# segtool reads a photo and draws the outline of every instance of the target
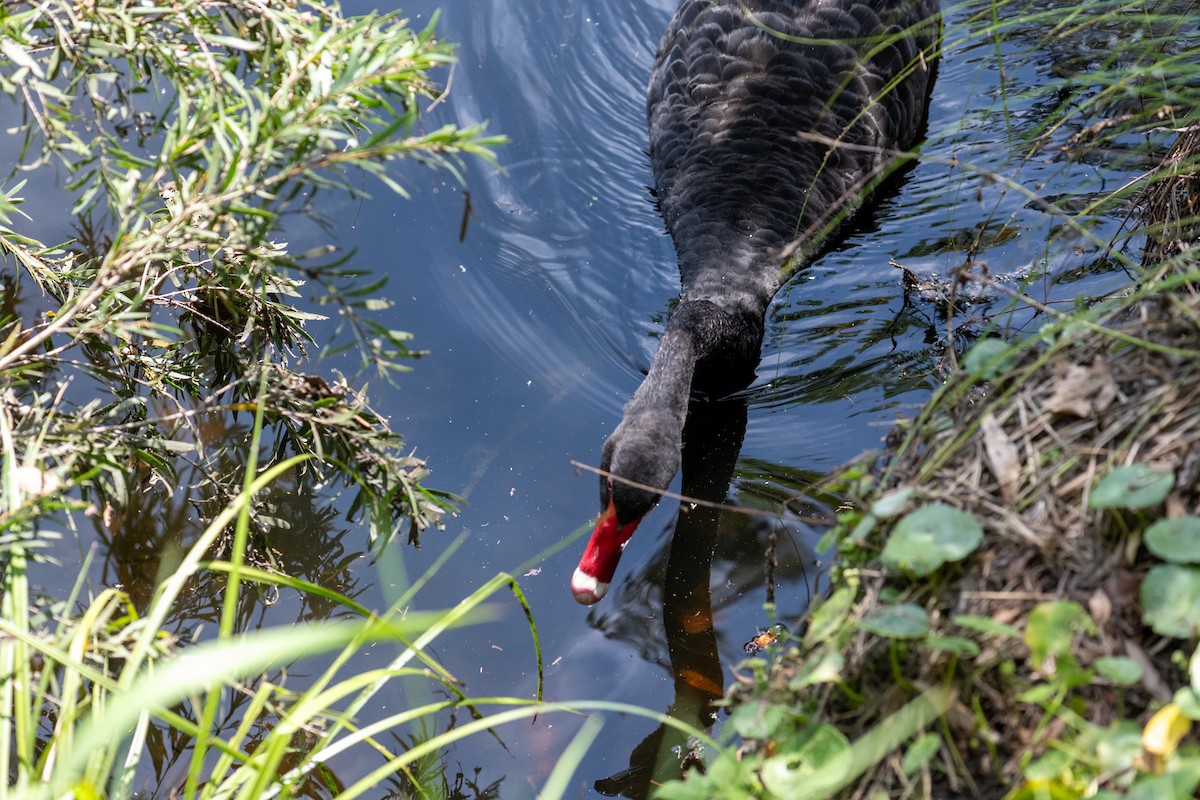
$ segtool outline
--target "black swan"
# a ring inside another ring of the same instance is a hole
[[[779,288],[818,253],[821,245],[895,162],[895,151],[911,148],[923,129],[932,64],[925,60],[938,35],[937,0],[682,0],[660,45],[648,88],[649,149],[658,205],[678,254],[682,289],[646,378],[625,407],[624,417],[602,449],[600,486],[601,514],[570,585],[576,601],[590,605],[605,596],[624,546],[643,517],[657,502],[679,468],[682,432],[692,392],[720,395],[749,385],[759,361],[767,306]]]

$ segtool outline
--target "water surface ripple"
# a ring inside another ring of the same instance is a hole
[[[363,207],[343,242],[359,248],[359,260],[391,271],[398,301],[390,320],[432,351],[384,406],[434,468],[431,483],[464,493],[468,502],[449,533],[470,529],[472,540],[422,598],[425,606],[450,605],[499,570],[513,570],[585,523],[596,510],[595,478],[572,470],[570,459],[592,464],[649,362],[677,284],[674,254],[649,196],[643,94],[655,48],[673,7],[671,0],[413,0],[404,9],[421,25],[440,6],[442,35],[462,45],[449,96],[424,124],[487,122],[512,140],[498,151],[501,171],[472,162],[465,175],[474,215],[460,244],[463,189],[445,177],[407,168],[413,201],[383,197]],[[985,8],[981,0],[948,10],[945,56],[934,92],[923,158],[873,204],[842,241],[782,291],[770,312],[759,377],[742,399],[746,428],[741,450],[711,456],[738,458],[733,498],[769,510],[819,474],[876,445],[898,414],[913,413],[937,381],[933,370],[945,347],[939,309],[930,302],[904,297],[892,259],[922,275],[947,274],[970,254],[997,275],[1025,275],[1028,291],[1049,302],[1109,290],[1125,281],[1098,256],[1121,222],[1067,239],[1063,221],[1006,184],[1040,185],[1043,198],[1087,199],[1116,186],[1142,165],[1135,148],[1098,164],[1058,157],[1056,147],[1074,130],[1051,131],[1052,146],[1033,152],[1029,146],[1056,107],[1040,88],[1058,58],[1035,30],[1010,29],[1001,45],[974,35],[968,21]],[[662,710],[682,700],[672,677],[664,599],[672,590],[667,565],[678,504],[665,501],[645,522],[627,548],[612,596],[590,611],[572,603],[566,585],[582,542],[567,547],[523,577],[547,659],[547,697],[609,699]],[[778,610],[791,623],[820,584],[812,547],[817,530],[776,517],[721,514],[710,583],[724,682],[763,616],[762,553],[772,532],[779,537]],[[484,736],[446,755],[451,768],[501,781],[503,797],[532,796],[579,725],[578,720],[550,716],[498,732],[508,750]],[[523,616],[513,603],[503,604],[503,622],[440,642],[437,652],[473,695],[530,696],[534,687],[533,659]],[[604,730],[576,778],[582,796],[600,779],[623,772],[655,727],[644,719],[606,715]],[[420,554],[394,552],[381,568],[379,603],[393,595],[401,557],[411,575],[439,552],[437,535]],[[996,302],[976,304],[968,313],[1017,334],[1041,323]]]

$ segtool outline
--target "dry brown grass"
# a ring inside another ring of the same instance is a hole
[[[1157,264],[1189,251],[1200,239],[1200,125],[1192,125],[1180,130],[1173,146],[1164,160],[1159,172],[1161,179],[1151,185],[1142,198],[1143,221],[1149,237],[1144,256],[1144,264]]]

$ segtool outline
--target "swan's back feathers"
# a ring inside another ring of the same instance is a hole
[[[683,0],[660,46],[648,94],[651,150],[658,202],[677,249],[682,281],[681,300],[711,300],[730,312],[760,319],[773,295],[848,208],[860,203],[863,185],[878,177],[891,160],[887,151],[910,148],[922,129],[930,69],[921,56],[936,36],[936,0]],[[845,144],[841,147],[803,137],[812,134]]]

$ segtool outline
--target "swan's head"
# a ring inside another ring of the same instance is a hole
[[[670,484],[679,466],[681,446],[678,422],[673,421],[669,414],[652,412],[634,415],[627,411],[626,417],[606,442],[602,452],[600,484],[600,513],[590,540],[572,578],[571,589],[576,600],[585,605],[595,604],[607,593],[623,550],[644,516],[653,508]]]

